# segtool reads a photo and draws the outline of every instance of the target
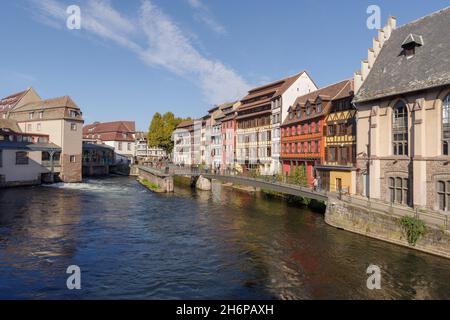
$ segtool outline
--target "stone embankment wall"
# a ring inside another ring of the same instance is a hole
[[[138,169],[138,177],[141,179],[145,179],[152,183],[153,184],[158,186],[160,191],[170,193],[174,191],[174,185],[173,178],[171,175],[162,173],[156,170],[150,168],[139,166]]]
[[[427,226],[425,235],[420,238],[414,247],[409,245],[404,232],[400,224],[401,214],[415,216],[413,209],[408,212],[407,210],[395,212],[396,209],[384,204],[387,209],[383,212],[381,207],[373,208],[369,205],[364,206],[357,204],[330,198],[328,202],[325,216],[325,220],[329,225],[349,231],[410,248],[440,256],[450,258],[450,231],[448,228],[448,220],[443,219],[441,226],[431,221],[425,221]]]

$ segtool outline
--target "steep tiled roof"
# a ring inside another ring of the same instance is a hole
[[[62,96],[64,97],[60,97],[29,103],[27,104],[18,108],[14,109],[14,111],[30,111],[59,107],[67,107],[75,109],[80,109],[74,101],[68,96]]]
[[[293,107],[298,109],[298,106],[304,106],[307,101],[314,103],[319,96],[323,100],[322,112],[313,114],[308,117],[303,117],[299,119],[295,117],[290,120],[288,116],[282,125],[286,125],[309,119],[328,114],[330,110],[333,101],[349,97],[353,94],[354,87],[353,84],[353,80],[345,80],[320,89],[302,96],[298,97],[294,103]]]
[[[97,123],[86,125],[83,129],[83,136],[87,137],[91,135],[97,137],[103,141],[134,141],[135,125],[135,121],[115,121],[117,122]]]
[[[21,92],[16,93],[6,97],[0,100],[0,112],[6,112],[13,108],[22,98],[28,91],[30,89],[28,89]]]
[[[424,89],[450,84],[450,6],[440,11],[407,24],[394,30],[389,39],[384,45],[369,74],[355,97],[354,102],[362,102]],[[416,48],[414,56],[410,58],[405,56],[402,46],[407,39],[419,39],[424,44]]]
[[[241,100],[242,104],[239,108],[240,111],[256,107],[270,103],[271,100],[281,95],[298,79],[305,71],[293,76],[277,81],[255,88],[249,91],[247,96]]]
[[[0,129],[7,129],[16,133],[21,133],[22,131],[19,126],[15,120],[5,119],[0,119]]]
[[[182,122],[177,126],[177,130],[179,128],[185,128],[191,126],[193,126],[194,122],[191,120],[187,120]]]

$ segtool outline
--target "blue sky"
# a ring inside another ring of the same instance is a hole
[[[323,1],[311,0],[112,0],[9,0],[0,2],[0,97],[33,86],[44,99],[69,94],[82,109],[87,124],[94,121],[135,120],[139,129],[146,130],[153,113],[171,111],[180,116],[200,117],[214,104],[241,97],[249,87],[286,77],[306,69],[317,84],[323,86],[349,77],[360,67],[360,60],[365,58],[376,32],[366,27],[368,5],[377,5],[381,8],[382,26],[390,14],[396,16],[401,25],[450,5],[450,1],[398,0],[371,1],[361,0]],[[66,26],[66,8],[73,3],[81,8],[81,30],[69,30]]]

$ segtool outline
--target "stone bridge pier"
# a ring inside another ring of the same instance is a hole
[[[147,167],[142,166],[138,166],[136,169],[138,178],[142,180],[146,180],[157,187],[155,191],[169,193],[174,192],[174,185],[173,176],[169,174],[163,173],[157,170]]]

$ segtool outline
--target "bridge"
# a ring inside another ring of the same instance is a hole
[[[196,178],[201,176],[209,180],[217,180],[222,182],[235,184],[238,185],[249,186],[273,192],[282,193],[288,195],[296,196],[304,198],[313,199],[319,201],[327,201],[330,195],[329,192],[323,191],[317,191],[307,187],[278,181],[271,176],[265,176],[258,178],[248,177],[240,175],[230,174],[217,174],[196,169],[187,169],[171,166],[164,169],[160,168],[152,168],[152,170],[157,170],[163,174],[174,176],[182,176]]]

